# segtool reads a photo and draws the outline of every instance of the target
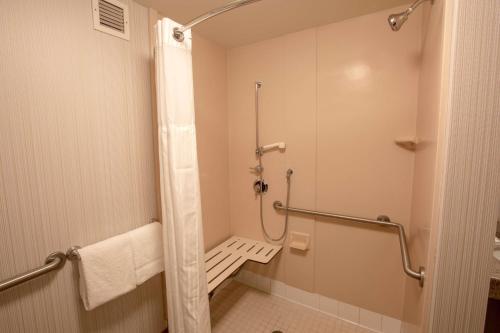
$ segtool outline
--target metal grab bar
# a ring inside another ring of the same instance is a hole
[[[398,232],[401,253],[404,272],[409,276],[415,279],[419,280],[419,284],[422,288],[424,284],[425,274],[424,267],[420,267],[418,272],[411,268],[411,263],[408,251],[404,227],[402,224],[391,222],[389,218],[385,216],[381,216],[376,220],[329,213],[310,210],[297,208],[288,207],[288,209],[279,201],[275,201],[273,204],[274,209],[278,211],[285,211],[315,216],[339,219],[356,223],[368,224],[386,227],[396,228]]]
[[[0,292],[1,292],[18,285],[28,281],[45,274],[51,271],[57,270],[63,267],[66,261],[66,254],[59,252],[54,252],[47,257],[43,266],[34,269],[18,275],[14,277],[0,282]]]

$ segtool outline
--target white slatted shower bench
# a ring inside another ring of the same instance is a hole
[[[227,240],[222,243],[205,254],[205,261],[208,284],[208,293],[210,294],[228,278],[234,275],[243,265],[248,260],[264,264],[269,263],[272,258],[281,251],[282,245],[274,245],[263,242],[236,236],[232,236]]]

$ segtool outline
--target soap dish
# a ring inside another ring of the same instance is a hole
[[[304,251],[308,250],[310,241],[310,235],[305,233],[297,232],[295,232],[291,231],[289,237],[290,235],[289,247],[297,250]]]

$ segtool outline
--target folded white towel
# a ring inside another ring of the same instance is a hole
[[[81,259],[79,262],[80,284],[80,292],[86,311],[91,310],[98,306],[130,291],[136,288],[136,281],[133,250],[131,244],[129,235],[123,234],[83,248],[78,251]]]
[[[85,247],[78,250],[81,259],[79,263],[80,281],[80,292],[86,311],[91,310],[98,306],[132,290],[153,276],[164,270],[162,236],[162,226],[157,221],[134,230]]]
[[[129,232],[134,259],[136,279],[137,286],[164,270],[162,238],[162,227],[160,223],[154,222]]]

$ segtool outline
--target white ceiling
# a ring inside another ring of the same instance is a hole
[[[222,45],[229,47],[244,45],[312,27],[339,21],[358,16],[409,3],[412,0],[263,0],[258,2],[227,12],[198,25],[194,30],[203,36]],[[145,6],[157,9],[160,13],[180,23],[184,24],[196,17],[224,4],[231,0],[135,0]]]

